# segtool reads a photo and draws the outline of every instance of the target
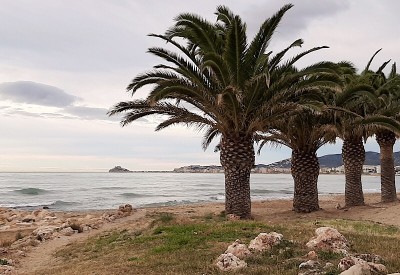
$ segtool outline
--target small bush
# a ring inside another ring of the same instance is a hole
[[[5,259],[1,259],[0,257],[0,265],[8,265],[8,261]]]
[[[158,220],[162,222],[163,223],[167,223],[172,221],[173,219],[174,221],[174,217],[173,214],[169,213],[160,213],[160,216]]]

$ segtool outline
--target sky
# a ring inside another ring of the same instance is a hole
[[[146,52],[149,47],[164,46],[164,42],[146,35],[151,33],[162,34],[173,24],[174,17],[183,12],[195,13],[215,22],[214,13],[218,5],[226,5],[246,22],[250,39],[258,29],[262,21],[269,17],[286,3],[293,3],[294,7],[286,13],[270,45],[270,50],[279,51],[298,38],[304,39],[303,49],[326,45],[330,47],[307,56],[297,65],[304,66],[323,60],[336,61],[347,60],[353,62],[361,70],[376,50],[383,48],[372,65],[373,69],[389,59],[400,62],[400,16],[400,1],[394,0],[293,0],[289,2],[279,0],[224,0],[218,1],[140,0],[0,0],[0,172],[105,172],[117,165],[136,171],[147,170],[171,170],[178,167],[194,164],[204,165],[219,164],[219,154],[214,152],[212,146],[204,152],[201,147],[202,134],[192,129],[176,127],[154,132],[156,119],[148,118],[121,128],[118,117],[109,117],[105,114],[115,103],[133,99],[125,88],[136,75],[149,70],[161,61]],[[291,151],[287,148],[264,148],[260,156],[256,156],[256,163],[267,164],[290,157]],[[334,145],[323,146],[318,152],[318,156],[341,152],[341,141]],[[379,151],[379,147],[371,138],[365,145],[367,151]],[[144,98],[149,90],[142,89],[134,98]],[[397,143],[394,151],[400,150]]]

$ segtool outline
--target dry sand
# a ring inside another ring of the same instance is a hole
[[[252,205],[252,212],[255,220],[271,223],[290,223],[305,219],[310,221],[326,219],[338,219],[367,220],[400,227],[400,202],[380,204],[380,194],[365,194],[366,206],[356,207],[345,209],[337,209],[338,204],[344,205],[344,199],[343,195],[336,195],[320,197],[320,204],[321,210],[313,213],[305,214],[296,213],[292,211],[292,200],[275,200],[255,201]],[[201,216],[213,213],[218,214],[225,209],[223,203],[207,203],[205,204],[193,204],[169,207],[147,208],[138,209],[130,216],[113,221],[104,225],[99,229],[70,236],[63,236],[50,241],[46,241],[28,251],[25,257],[20,257],[19,262],[16,266],[19,274],[29,274],[33,271],[44,265],[52,266],[57,264],[57,260],[53,255],[57,250],[74,242],[78,242],[86,239],[89,237],[111,229],[142,228],[148,227],[152,220],[151,214],[159,212],[167,212],[175,214],[179,218],[183,218],[193,216]],[[15,237],[15,231],[0,232],[0,240],[9,234]],[[89,213],[75,213],[74,216],[85,215]],[[58,215],[71,215],[71,213],[58,213]],[[99,215],[98,211],[91,214]]]

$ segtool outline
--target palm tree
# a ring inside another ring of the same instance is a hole
[[[325,111],[321,112],[309,109],[302,108],[297,111],[292,113],[290,117],[277,123],[274,130],[270,130],[268,134],[260,137],[262,142],[259,148],[259,152],[264,145],[271,142],[287,146],[292,149],[291,166],[291,173],[294,180],[294,188],[293,207],[294,211],[307,213],[319,210],[318,191],[317,185],[320,167],[317,155],[317,150],[323,145],[329,142],[334,142],[336,138],[336,134],[331,129],[330,118]]]
[[[376,92],[375,92],[379,99],[378,104],[372,106],[375,114],[391,118],[398,121],[400,118],[400,76],[396,72],[396,64],[394,63],[387,78],[382,71],[390,61],[387,61],[375,72],[371,74],[372,82]],[[397,193],[396,193],[394,160],[393,151],[393,147],[396,141],[396,129],[392,129],[387,127],[377,126],[375,133],[377,142],[380,148],[381,172],[381,202],[392,202],[397,200]],[[380,51],[379,49],[374,56]]]
[[[384,133],[392,131],[398,131],[399,125],[395,120],[388,117],[381,110],[379,104],[379,90],[376,86],[376,80],[380,73],[387,63],[386,63],[375,73],[370,71],[369,67],[378,51],[372,57],[367,64],[366,68],[359,75],[349,74],[347,80],[343,93],[336,94],[335,104],[353,112],[359,116],[346,113],[342,113],[335,118],[335,124],[339,137],[343,139],[342,156],[345,169],[345,201],[346,207],[364,205],[364,198],[361,179],[363,166],[365,159],[365,151],[363,143],[372,135],[377,127]]]
[[[249,218],[251,214],[250,185],[250,172],[254,165],[254,136],[257,132],[268,128],[270,124],[298,106],[299,97],[322,86],[331,87],[338,79],[332,68],[332,64],[323,62],[299,70],[294,67],[295,63],[304,56],[312,52],[327,47],[316,47],[282,61],[288,51],[303,44],[301,38],[295,41],[285,49],[275,54],[267,50],[270,41],[281,19],[293,5],[285,5],[275,14],[263,22],[259,30],[251,42],[247,43],[246,26],[239,16],[232,13],[227,7],[221,6],[217,7],[217,23],[212,23],[196,15],[184,13],[178,16],[174,25],[163,35],[153,35],[175,47],[179,54],[163,48],[150,48],[149,52],[163,59],[166,63],[156,65],[152,70],[136,76],[127,88],[133,94],[145,85],[152,88],[146,100],[137,100],[117,103],[108,114],[126,113],[121,122],[124,126],[140,118],[151,115],[163,115],[167,117],[158,125],[156,131],[179,123],[196,127],[204,131],[203,149],[207,147],[214,138],[220,136],[220,160],[225,172],[225,209],[227,214],[233,214],[243,218]]]
[[[345,170],[345,203],[346,207],[364,205],[364,198],[361,179],[365,157],[365,151],[363,143],[368,137],[367,127],[364,123],[366,116],[366,107],[372,96],[373,91],[371,87],[364,84],[360,77],[353,72],[349,71],[345,78],[345,84],[342,92],[334,94],[334,98],[331,101],[334,106],[351,111],[351,113],[339,111],[334,113],[333,122],[338,136],[343,140],[342,153],[342,157]]]

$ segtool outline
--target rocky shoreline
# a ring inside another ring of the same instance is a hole
[[[72,236],[72,235],[99,229],[105,224],[130,215],[135,211],[131,205],[127,204],[120,206],[117,210],[83,212],[53,212],[47,209],[39,209],[32,211],[27,211],[5,208],[0,208],[0,274],[17,274],[16,267],[21,257],[25,257],[30,250],[44,242],[65,236]]]

